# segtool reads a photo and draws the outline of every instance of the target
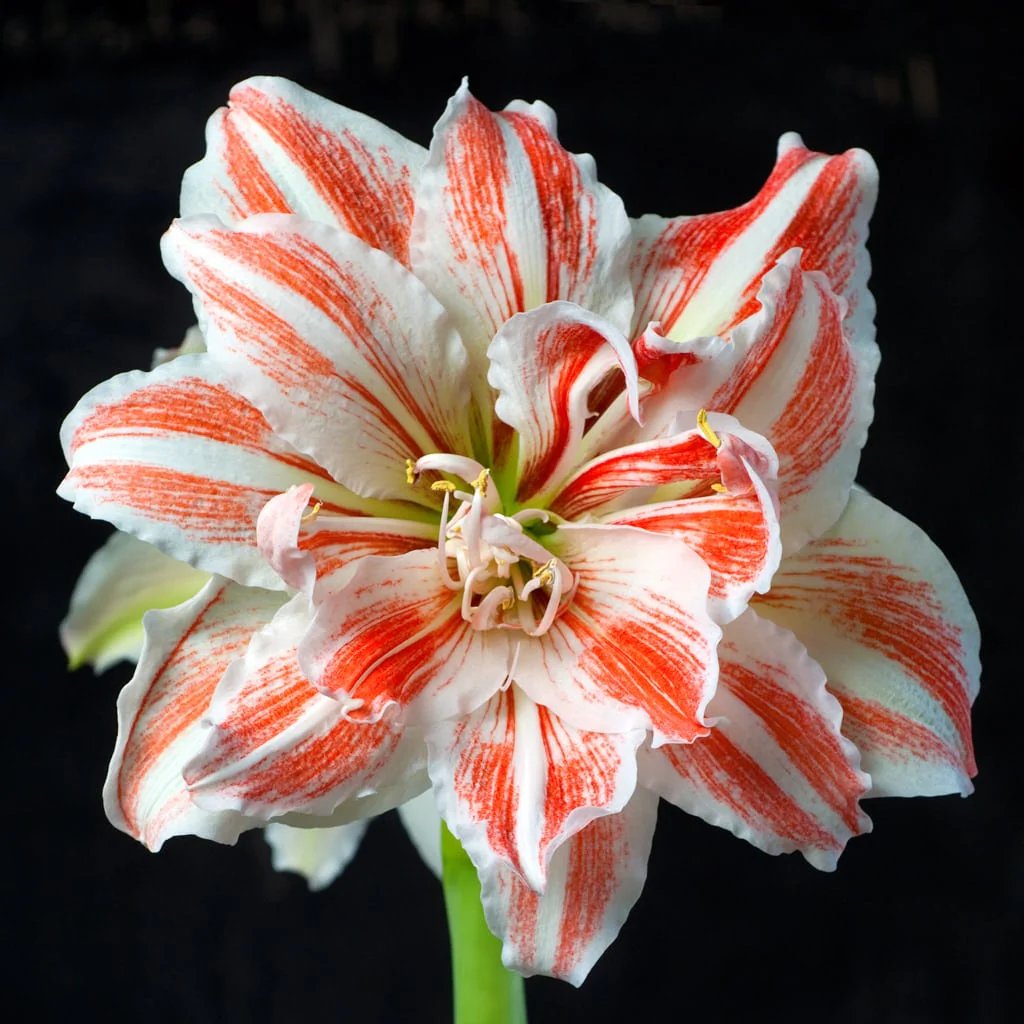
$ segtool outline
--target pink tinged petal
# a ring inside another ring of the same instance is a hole
[[[713,484],[718,483],[739,491],[749,489],[751,472],[768,481],[774,481],[777,469],[777,459],[772,448],[764,438],[740,426],[734,418],[717,414],[708,414],[708,425],[723,443],[717,448],[697,426],[697,409],[679,414],[669,426],[665,436],[612,449],[583,464],[567,479],[551,502],[552,511],[567,519],[606,514],[652,501],[710,493]]]
[[[737,416],[746,426],[770,438],[779,455],[779,483],[785,551],[793,551],[828,528],[841,514],[854,479],[873,410],[874,375],[878,365],[878,349],[872,340],[848,339],[842,328],[843,304],[822,274],[801,272],[798,252],[784,254],[777,267],[766,275],[757,296],[761,309],[737,326],[731,336],[731,345],[719,356],[692,370],[684,369],[668,381],[662,401],[696,403]]]
[[[877,192],[877,170],[869,154],[857,149],[832,158],[805,149],[798,135],[791,133],[781,137],[777,165],[759,194],[750,203],[726,212],[667,220],[649,215],[634,222],[634,247],[631,269],[636,296],[635,335],[652,320],[661,322],[665,335],[676,340],[722,333],[756,311],[756,294],[763,276],[790,248],[802,248],[804,269],[822,271],[847,305],[847,331],[854,339],[872,340],[874,304],[866,285],[870,265],[864,246]]]
[[[58,492],[92,517],[104,519],[182,561],[250,585],[279,588],[283,585],[256,549],[255,523],[260,510],[269,498],[295,484],[311,481],[328,509],[356,514],[381,507],[352,494],[333,482],[322,468],[277,438],[261,412],[228,385],[223,374],[207,355],[182,356],[148,373],[135,371],[115,377],[87,393],[65,421],[60,434],[70,469]]]
[[[567,608],[542,638],[521,644],[514,679],[530,697],[579,729],[618,733],[637,728],[654,730],[654,743],[688,743],[709,732],[703,715],[717,678],[716,648],[721,632],[708,615],[707,601],[710,573],[703,561],[681,540],[628,526],[562,526],[547,538],[549,548],[576,576],[577,588]]]
[[[163,239],[164,258],[169,270],[193,292],[209,349],[240,391],[260,408],[279,435],[315,457],[334,477],[365,496],[415,499],[418,493],[406,484],[405,461],[428,452],[466,450],[466,353],[443,308],[405,268],[352,235],[296,218],[268,214],[252,218],[233,231],[208,216],[175,222]]]
[[[504,632],[474,630],[461,615],[462,595],[443,586],[439,575],[436,548],[393,557],[367,557],[358,561],[342,589],[324,600],[300,649],[300,661],[317,688],[344,703],[351,718],[376,722],[394,707],[400,720],[413,724],[430,722],[473,711],[495,693],[509,672],[509,642]]]
[[[182,184],[181,215],[213,214],[230,225],[258,213],[292,213],[341,228],[404,263],[408,256],[408,237],[413,214],[413,189],[426,150],[371,118],[324,99],[284,79],[258,76],[233,87],[228,106],[217,111],[207,124],[207,155],[187,171]]]
[[[719,686],[708,712],[722,717],[708,737],[688,746],[666,746],[643,755],[641,782],[684,810],[732,832],[771,854],[798,851],[815,867],[831,871],[849,838],[870,830],[870,822],[857,803],[870,789],[870,778],[860,770],[857,750],[841,733],[842,708],[826,688],[824,672],[793,635],[749,611],[727,627],[719,651]]]
[[[620,733],[593,733],[573,728],[548,709],[538,706],[515,685],[498,693],[469,716],[433,725],[427,733],[430,773],[442,815],[481,873],[510,866],[529,887],[541,893],[547,882],[549,862],[556,850],[594,818],[620,811],[634,791],[636,780],[636,749],[645,737],[642,730]]]
[[[298,873],[305,878],[311,891],[319,891],[330,885],[342,872],[355,856],[368,824],[365,819],[350,824],[323,828],[299,828],[279,823],[268,824],[264,830],[264,836],[272,851],[272,865],[275,870]]]
[[[183,766],[201,747],[206,732],[200,727],[217,684],[230,662],[243,653],[254,632],[268,622],[283,602],[282,595],[253,588],[244,588],[215,577],[193,599],[171,610],[149,612],[145,617],[146,642],[135,674],[118,698],[118,737],[104,788],[104,806],[112,823],[156,852],[168,838],[186,833],[231,844],[242,831],[258,825],[237,814],[201,810],[192,801],[182,775]]]
[[[638,788],[622,812],[596,818],[559,848],[551,860],[545,893],[539,894],[525,884],[516,872],[499,862],[481,874],[481,897],[488,926],[503,942],[502,961],[508,968],[526,976],[550,975],[580,986],[602,953],[614,940],[642,890],[646,877],[647,863],[656,822],[658,800],[654,794]]]
[[[557,299],[569,300],[607,319],[621,331],[627,330],[633,306],[628,277],[630,227],[620,198],[597,182],[593,159],[571,155],[557,142],[554,113],[544,104],[511,103],[505,111],[493,114],[474,98],[464,81],[437,125],[417,192],[411,244],[412,267],[453,314],[476,363],[482,368],[484,349],[499,328],[513,315]]]
[[[792,630],[827,672],[829,685],[844,707],[843,731],[860,749],[865,770],[872,774],[872,796],[970,794],[976,769],[971,736],[970,707],[978,691],[980,670],[978,625],[960,582],[942,553],[918,527],[856,487],[844,515],[826,535],[783,562],[769,595],[757,601],[757,612]]]
[[[764,467],[756,452],[733,436],[723,434],[718,456],[720,470],[729,483],[724,491],[693,495],[687,498],[630,507],[603,517],[605,523],[638,527],[653,532],[670,534],[685,542],[708,566],[711,572],[709,604],[713,618],[721,624],[731,621],[741,614],[754,593],[767,593],[781,558],[780,528],[777,503],[773,490],[753,465]]]
[[[72,669],[89,662],[98,674],[121,659],[138,661],[144,640],[142,617],[150,609],[171,607],[190,599],[208,582],[209,576],[163,554],[157,549],[123,533],[115,533],[88,561],[74,588],[68,614],[60,626],[60,637]]]
[[[371,555],[393,556],[428,547],[437,547],[437,526],[410,520],[371,517],[340,516],[315,511],[313,485],[298,485],[272,499],[261,511],[257,524],[257,536],[260,549],[267,561],[289,586],[302,591],[317,601],[343,586],[351,568],[358,559]]]
[[[487,351],[490,362],[488,381],[497,391],[495,414],[518,433],[517,501],[525,504],[551,490],[579,460],[579,447],[591,413],[588,400],[598,385],[618,369],[623,373],[630,411],[638,418],[638,382],[635,361],[626,337],[609,323],[568,302],[552,302],[528,313],[515,315],[499,331]]]
[[[263,821],[289,814],[330,816],[344,803],[381,793],[394,792],[392,806],[418,789],[416,777],[423,764],[423,742],[390,723],[354,722],[345,717],[343,704],[316,691],[301,671],[295,647],[308,628],[312,615],[306,596],[297,594],[252,640],[243,657],[232,664],[217,687],[206,720],[208,728],[202,748],[185,768],[184,775],[196,804],[210,811],[235,811]]]

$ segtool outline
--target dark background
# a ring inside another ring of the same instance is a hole
[[[249,834],[235,850],[180,838],[155,857],[105,823],[99,793],[115,733],[114,698],[130,670],[67,675],[55,631],[81,564],[108,533],[52,497],[64,469],[57,441],[58,422],[87,388],[120,370],[147,364],[153,347],[175,345],[192,319],[186,293],[162,271],[157,239],[175,213],[181,172],[203,154],[203,124],[234,82],[254,73],[281,74],[382,120],[423,144],[463,73],[487,104],[542,97],[556,108],[567,148],[590,151],[631,214],[700,212],[737,205],[755,192],[772,166],[776,136],[791,128],[825,152],[863,145],[881,165],[882,191],[871,242],[883,362],[861,482],[928,531],[959,570],[982,623],[986,672],[975,716],[980,773],[974,797],[869,803],[876,832],[853,842],[835,875],[818,874],[798,857],[773,858],[664,804],[646,890],[625,928],[580,992],[544,978],[527,983],[532,1023],[619,1020],[970,1022],[1016,1021],[1012,990],[1021,969],[1009,950],[1024,904],[1024,831],[1020,790],[1020,504],[1020,266],[1019,57],[1010,34],[983,5],[768,3],[758,15],[742,5],[614,2],[284,2],[214,4],[155,0],[129,4],[8,3],[0,8],[0,223],[4,380],[0,382],[6,527],[6,831],[4,967],[32,1006],[29,1018],[220,1022],[443,1022],[450,1013],[446,936],[439,890],[390,816],[374,825],[355,863],[329,891],[310,895],[296,876],[274,875],[261,837]]]

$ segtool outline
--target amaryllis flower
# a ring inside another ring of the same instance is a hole
[[[485,912],[510,968],[582,981],[641,892],[659,796],[772,852],[796,851],[829,870],[850,837],[869,829],[862,797],[970,791],[969,707],[977,686],[977,627],[955,575],[925,534],[853,484],[869,422],[877,357],[864,242],[877,180],[871,159],[858,150],[830,159],[784,135],[775,170],[755,200],[726,214],[630,221],[619,198],[598,182],[593,160],[561,148],[550,107],[516,102],[493,114],[460,87],[424,150],[373,121],[277,79],[250,79],[209,122],[207,155],[184,176],[181,217],[163,239],[166,266],[191,291],[207,348],[101,384],[70,415],[62,433],[71,469],[60,490],[78,506],[210,576],[196,597],[148,617],[138,670],[119,700],[119,736],[104,795],[110,820],[154,849],[179,833],[227,841],[260,825],[340,826],[432,792],[432,804],[478,868]]]

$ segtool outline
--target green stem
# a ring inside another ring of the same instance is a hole
[[[503,968],[501,960],[501,942],[491,934],[486,924],[480,899],[480,889],[476,870],[459,842],[442,822],[441,838],[444,894],[448,920],[452,960],[454,1024],[527,1024],[523,978]]]

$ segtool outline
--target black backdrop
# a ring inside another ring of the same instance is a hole
[[[1024,856],[1017,732],[1021,707],[1017,612],[1020,535],[1019,319],[1018,74],[1012,39],[977,4],[941,14],[924,4],[766,4],[757,16],[734,4],[591,2],[334,2],[222,4],[151,0],[146,4],[7,4],[0,12],[3,87],[0,129],[4,381],[0,387],[4,451],[7,790],[4,965],[40,1020],[77,1016],[158,1021],[444,1021],[450,1012],[446,936],[439,890],[390,816],[374,824],[355,863],[326,893],[309,894],[298,877],[272,873],[261,837],[249,834],[234,850],[180,838],[155,857],[105,823],[99,793],[115,733],[114,698],[130,671],[66,674],[55,630],[80,565],[108,533],[51,496],[63,470],[56,428],[81,392],[117,371],[146,364],[153,346],[176,344],[191,318],[186,293],[162,271],[156,242],[175,211],[180,173],[203,153],[203,124],[234,82],[253,73],[283,74],[423,141],[463,73],[488,104],[543,97],[557,109],[564,143],[595,154],[602,177],[632,212],[699,212],[736,205],[754,193],[771,167],[777,134],[796,128],[815,149],[869,148],[882,168],[882,192],[871,241],[883,363],[861,482],[930,532],[959,570],[982,622],[986,671],[975,718],[980,772],[974,797],[869,804],[876,831],[853,842],[835,875],[819,874],[796,857],[770,858],[728,835],[663,806],[646,890],[621,935],[580,992],[544,978],[527,983],[532,1022],[635,1019],[742,1021],[1000,1021],[1013,1019],[1010,944],[1024,901]]]

